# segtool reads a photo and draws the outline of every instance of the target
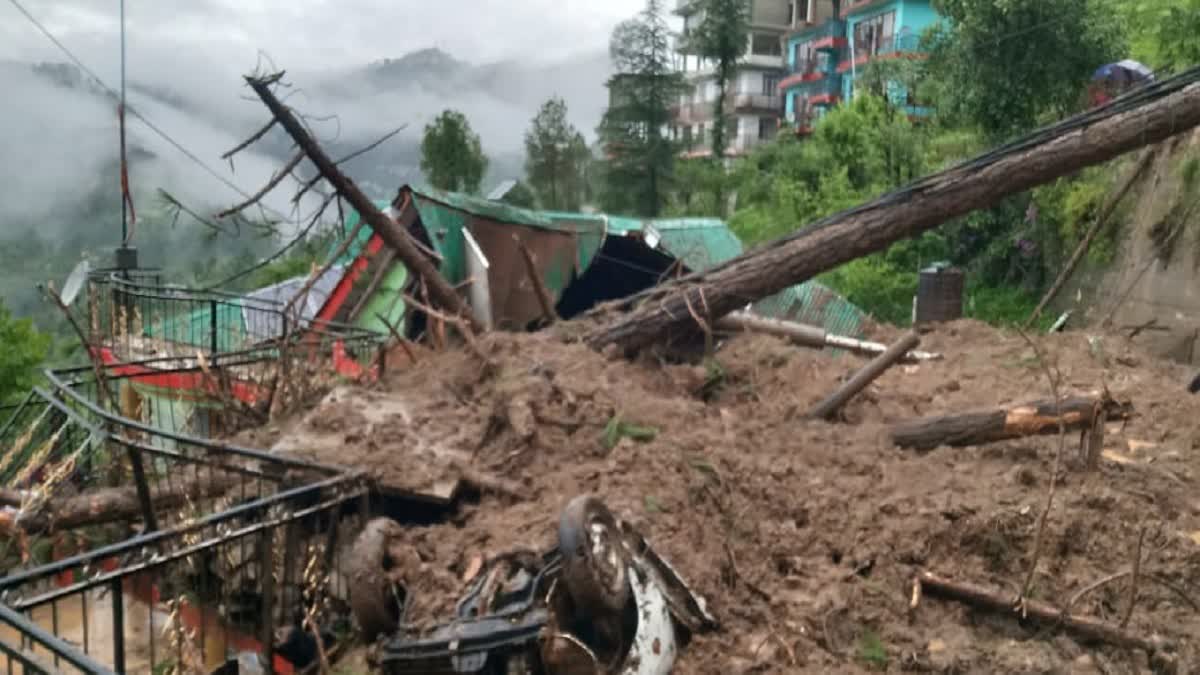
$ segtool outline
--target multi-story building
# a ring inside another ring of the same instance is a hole
[[[810,0],[809,16],[813,19],[799,26],[785,38],[787,72],[779,86],[784,98],[784,118],[800,135],[809,133],[814,122],[839,102],[850,99],[854,94],[859,71],[875,60],[894,58],[919,58],[921,32],[940,19],[928,0]],[[909,110],[910,115],[919,116],[929,112],[911,100],[911,94],[901,86],[888,86],[889,97]]]
[[[748,48],[728,86],[726,104],[729,140],[727,154],[740,155],[776,135],[783,112],[783,100],[778,86],[784,74],[783,38],[792,28],[796,19],[796,2],[804,3],[808,0],[750,0]],[[715,63],[698,55],[689,38],[705,18],[699,0],[676,0],[676,13],[683,18],[683,29],[677,44],[677,65],[692,86],[690,92],[682,96],[674,112],[674,133],[685,145],[689,156],[711,155],[711,135],[718,89],[715,77]]]

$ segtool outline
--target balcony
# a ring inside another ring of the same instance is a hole
[[[807,26],[799,28],[788,35],[791,49],[798,43],[812,43],[812,48],[822,50],[842,47],[846,44],[847,32],[847,25],[845,21],[835,19],[831,19],[817,26]]]
[[[856,12],[882,2],[882,0],[845,0],[841,10],[840,15],[843,19]],[[683,3],[683,0],[678,1]]]
[[[829,105],[841,100],[843,82],[840,75],[835,74],[818,82],[804,85],[801,90],[801,94],[805,97],[810,105]]]
[[[731,97],[734,110],[743,111],[761,111],[778,112],[782,110],[783,106],[783,97],[779,95],[747,94],[736,94]],[[710,110],[712,106],[710,103]]]
[[[875,59],[894,58],[904,55],[915,55],[920,54],[920,35],[909,33],[885,37],[873,45],[869,44],[865,45],[854,44],[853,58],[842,61],[837,68],[837,72],[843,73],[854,67],[861,66]]]

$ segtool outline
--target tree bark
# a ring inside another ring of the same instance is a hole
[[[425,281],[433,301],[453,314],[462,317],[475,328],[479,329],[462,300],[429,259],[422,254],[405,228],[377,208],[372,202],[349,178],[344,175],[288,108],[283,105],[270,89],[270,85],[279,78],[259,78],[247,76],[246,81],[327,181],[347,200],[365,222],[391,247],[410,270]],[[400,215],[406,220],[415,219],[415,205],[409,202]]]
[[[1050,303],[1070,277],[1089,248],[1091,243],[1119,204],[1148,166],[1154,156],[1152,148],[1146,148],[1141,153],[1135,165],[1118,189],[1109,198],[1102,207],[1095,220],[1073,252],[1071,257],[1063,267],[1052,285],[1046,292],[1023,326],[1026,330],[1036,321],[1046,307]]]
[[[826,398],[817,404],[808,414],[809,418],[825,419],[831,417],[848,401],[886,371],[920,343],[920,337],[914,332],[909,332],[885,351],[870,361],[858,371],[846,382]]]
[[[1098,416],[1108,419],[1127,419],[1132,413],[1132,406],[1104,397],[1073,397],[1062,400],[1058,405],[1052,400],[1041,400],[1015,405],[920,419],[895,425],[890,432],[893,443],[900,447],[922,450],[929,450],[945,445],[958,447],[984,444],[1002,440],[1038,435],[1054,435],[1060,433],[1060,419],[1066,431],[1090,430]]]
[[[49,501],[42,509],[32,513],[0,511],[0,532],[14,536],[19,532],[30,534],[107,523],[138,520],[143,517],[142,506],[135,486],[115,488],[101,488],[61,499]],[[174,485],[162,484],[152,487],[150,497],[155,511],[178,508],[186,504],[189,499],[197,500],[222,495],[249,478],[231,473],[215,473],[212,477],[196,478]],[[0,506],[6,505],[19,508],[23,501],[21,492],[3,489],[0,493]]]
[[[1004,198],[1188,130],[1200,124],[1200,84],[1191,83],[1125,111],[1113,113],[1087,121],[1042,132],[1025,141],[922,180],[868,204],[837,215],[701,273],[694,274],[631,297],[616,305],[621,314],[599,325],[584,337],[591,347],[601,349],[611,344],[627,352],[695,330],[692,308],[703,308],[710,321],[852,260],[880,250],[901,239],[920,234],[963,214],[995,204]]]

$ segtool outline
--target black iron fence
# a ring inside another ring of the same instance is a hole
[[[368,487],[356,477],[338,476],[231,507],[217,514],[190,520],[0,579],[0,606],[9,608],[0,620],[14,634],[0,636],[3,652],[29,672],[57,672],[65,663],[80,672],[208,672],[238,657],[257,659],[265,672],[310,664],[293,662],[297,655],[274,647],[287,643],[278,636],[296,631],[307,619],[320,628],[329,644],[345,639],[350,629],[349,585],[341,567],[349,537],[365,514]]]
[[[315,303],[310,305],[307,298],[301,298],[290,306],[273,300],[210,290],[198,290],[109,274],[92,277],[85,300],[91,341],[108,347],[116,360],[131,362],[173,356],[193,357],[238,352],[255,347],[296,343],[324,345],[340,340],[350,346],[376,343],[387,337],[369,330],[315,318]]]

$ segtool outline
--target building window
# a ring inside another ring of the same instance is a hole
[[[775,118],[765,117],[758,118],[758,140],[767,140],[776,136],[778,122]]]
[[[752,55],[765,56],[782,56],[782,46],[779,37],[771,34],[756,33],[752,35],[751,46],[751,51]]]
[[[895,11],[892,11],[864,20],[856,24],[853,31],[855,57],[870,56],[893,51],[893,44],[895,29]]]
[[[762,78],[762,94],[765,96],[773,96],[777,94],[778,86],[781,80],[780,76],[776,74],[764,74]]]

